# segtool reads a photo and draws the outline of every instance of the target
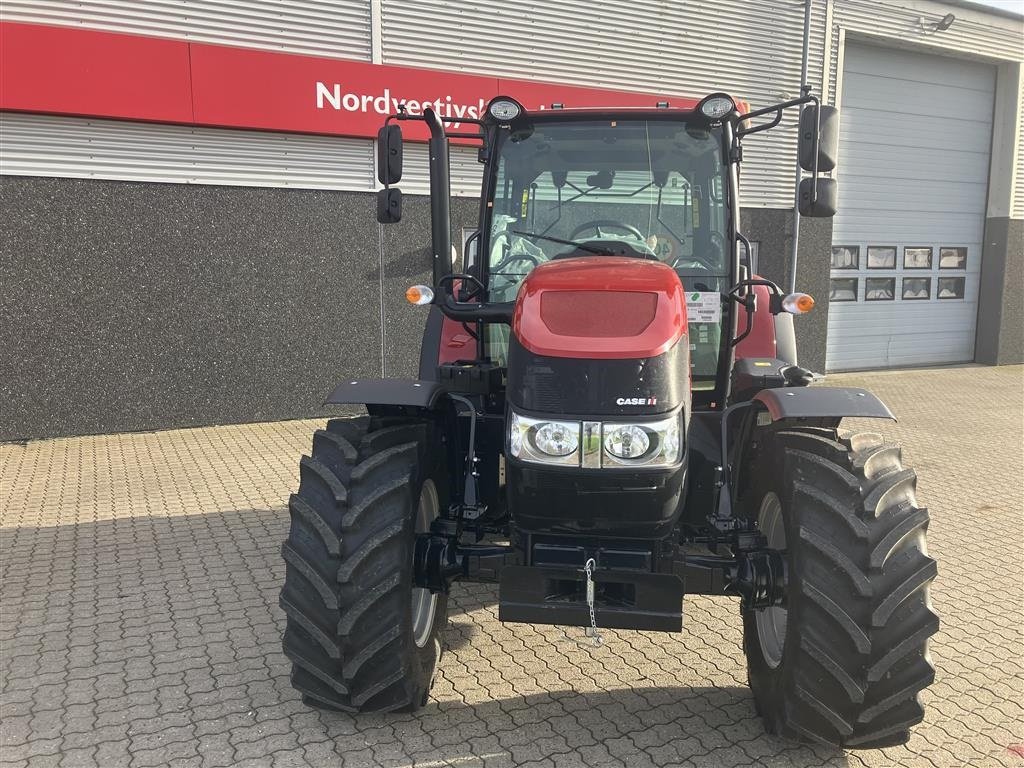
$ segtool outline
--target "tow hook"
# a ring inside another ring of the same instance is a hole
[[[729,580],[725,588],[726,593],[741,596],[743,609],[754,609],[765,608],[784,604],[786,588],[786,566],[784,553],[776,550],[756,550],[740,553],[728,575]]]

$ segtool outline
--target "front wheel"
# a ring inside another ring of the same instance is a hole
[[[900,450],[870,433],[839,439],[834,430],[804,428],[766,429],[756,440],[746,514],[755,519],[770,548],[784,553],[787,570],[786,600],[782,606],[744,610],[744,642],[750,684],[758,710],[770,733],[851,748],[876,748],[906,743],[910,727],[923,720],[918,694],[935,679],[927,650],[928,638],[938,630],[938,620],[930,607],[928,591],[937,569],[925,546],[928,511],[916,505],[916,473],[902,467]]]
[[[279,602],[288,619],[282,647],[293,665],[291,682],[310,706],[361,712],[417,709],[426,702],[441,649],[441,632],[446,621],[446,596],[413,585],[413,564],[416,533],[426,533],[446,502],[439,462],[444,453],[432,444],[430,424],[413,421],[372,422],[365,420],[336,419],[314,435],[312,455],[301,459],[299,490],[290,499],[291,529],[282,550],[287,570]]]

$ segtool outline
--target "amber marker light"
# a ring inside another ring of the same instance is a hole
[[[813,297],[805,293],[791,293],[784,297],[782,301],[782,306],[785,311],[795,315],[804,314],[812,310],[815,305]]]
[[[413,285],[408,288],[405,293],[405,297],[410,304],[417,305],[424,305],[429,304],[433,301],[434,293],[430,287],[423,285]]]

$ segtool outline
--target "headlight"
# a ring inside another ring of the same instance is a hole
[[[555,457],[568,456],[576,451],[579,441],[579,425],[569,425],[562,423],[555,423],[547,422],[536,427],[532,432],[533,443],[535,447],[543,453]]]
[[[604,443],[605,450],[614,457],[625,459],[639,457],[648,452],[650,445],[650,439],[645,430],[636,425],[626,425],[611,428],[605,432]]]
[[[647,468],[671,466],[680,460],[682,445],[679,413],[659,421],[627,424],[615,423],[607,423],[603,424],[604,448],[603,466],[634,467],[643,467]]]
[[[681,411],[658,421],[624,423],[577,422],[526,417],[511,411],[508,450],[511,457],[527,462],[551,465],[591,468],[654,468],[669,467],[678,463],[682,455]],[[586,435],[586,445],[581,449],[584,431]]]
[[[511,455],[524,461],[561,465],[579,466],[580,460],[578,452],[581,426],[580,422],[570,422],[531,418],[519,415],[513,412],[510,425],[509,448]]]

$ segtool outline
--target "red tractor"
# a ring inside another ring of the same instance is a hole
[[[929,514],[915,500],[916,473],[902,466],[900,449],[872,433],[848,435],[837,430],[842,417],[893,418],[886,406],[864,389],[812,386],[819,377],[798,365],[792,318],[814,304],[805,294],[789,294],[749,270],[750,247],[740,228],[739,171],[744,137],[779,124],[784,109],[800,105],[800,208],[804,217],[835,214],[836,181],[818,175],[835,168],[838,114],[806,91],[797,99],[752,112],[721,92],[674,108],[527,111],[512,98],[495,98],[472,130],[452,134],[432,109],[390,116],[380,131],[378,219],[385,224],[401,218],[402,121],[423,120],[429,128],[433,285],[410,288],[409,301],[428,305],[418,380],[346,380],[326,402],[365,405],[367,417],[332,420],[313,436],[312,454],[301,460],[299,490],[290,499],[291,528],[283,549],[287,572],[280,602],[288,618],[283,648],[293,663],[292,682],[311,706],[355,712],[410,710],[426,704],[441,651],[449,587],[455,579],[499,579],[499,620],[579,626],[597,643],[601,627],[681,632],[685,594],[735,595],[740,601],[749,679],[757,708],[769,732],[846,747],[882,747],[903,743],[924,712],[917,696],[935,677],[926,648],[939,623],[927,595],[937,569],[924,544]],[[477,229],[463,271],[452,273],[448,143],[477,141],[484,170]]]

